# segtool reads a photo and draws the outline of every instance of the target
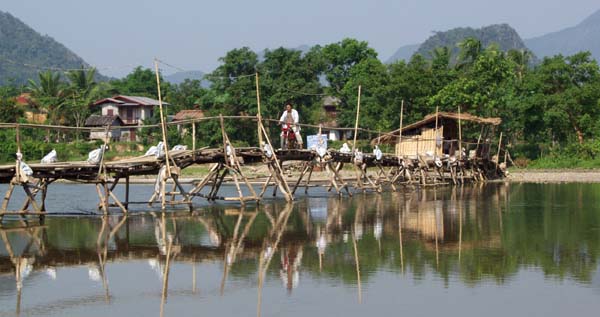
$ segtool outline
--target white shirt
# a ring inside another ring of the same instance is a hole
[[[287,110],[285,111],[284,111],[280,119],[280,122],[284,123],[282,124],[283,128],[287,128],[288,117],[287,119],[288,114]],[[298,124],[299,122],[299,117],[298,112],[294,109],[292,109],[291,112],[292,121],[294,124]]]

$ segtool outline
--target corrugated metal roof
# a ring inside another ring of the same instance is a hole
[[[105,103],[112,103],[118,106],[159,106],[159,101],[151,98],[140,96],[134,96],[118,95],[111,98],[105,98],[97,101],[92,105],[95,106]],[[163,105],[169,105],[169,103],[163,102]]]
[[[159,105],[159,101],[151,98],[139,96],[132,96],[120,95],[116,97],[114,97],[121,100],[125,99],[125,101],[128,101],[147,106],[157,106]],[[164,102],[163,101],[163,105],[168,105],[168,103]]]

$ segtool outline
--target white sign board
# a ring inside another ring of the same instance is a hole
[[[316,150],[318,146],[319,147],[326,149],[328,148],[327,143],[328,138],[326,134],[322,134],[318,135],[308,135],[307,138],[307,149],[309,149]],[[321,141],[322,143],[323,144],[319,145]]]

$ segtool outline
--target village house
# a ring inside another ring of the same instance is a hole
[[[32,98],[30,93],[23,93],[15,98],[16,105],[22,108],[25,120],[29,123],[39,124],[43,124],[47,121],[48,114],[47,110],[40,108]]]
[[[91,131],[89,138],[93,140],[95,139],[100,140],[104,140],[107,136],[109,140],[118,141],[121,137],[121,129],[110,129],[108,132],[105,130],[107,126],[114,127],[122,126],[123,122],[118,115],[108,115],[104,116],[98,115],[92,115],[86,120],[85,125],[87,127],[98,128]]]
[[[337,107],[340,105],[341,101],[339,98],[331,96],[327,96],[322,99],[322,104],[324,115],[324,119],[320,121],[322,121],[323,128],[321,133],[327,135],[329,141],[334,141],[343,140],[351,138],[353,132],[349,130],[345,131],[337,128],[339,127],[337,121],[338,111]]]
[[[182,122],[188,120],[195,120],[200,119],[204,117],[204,111],[199,109],[191,109],[187,110],[182,110],[177,113],[173,117],[171,121],[175,123],[176,122]],[[177,128],[180,135],[185,136],[189,131],[189,127],[192,125],[186,124],[188,125],[182,124],[177,124]]]
[[[122,136],[121,137],[130,141],[137,141],[138,126],[142,125],[143,121],[153,116],[155,108],[159,106],[159,101],[148,97],[119,95],[111,98],[106,98],[99,100],[92,104],[93,108],[101,107],[101,116],[119,116],[123,123],[123,129],[121,129]],[[163,107],[170,104],[163,102]]]

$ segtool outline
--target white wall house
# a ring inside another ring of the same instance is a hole
[[[125,139],[129,141],[137,141],[138,139],[137,134],[138,130],[137,126],[142,125],[144,120],[152,117],[156,109],[155,108],[159,106],[159,101],[148,97],[119,95],[111,98],[106,98],[96,101],[92,106],[101,108],[101,116],[109,116],[118,115],[123,122],[122,139]],[[168,103],[163,102],[163,106],[167,106]]]

